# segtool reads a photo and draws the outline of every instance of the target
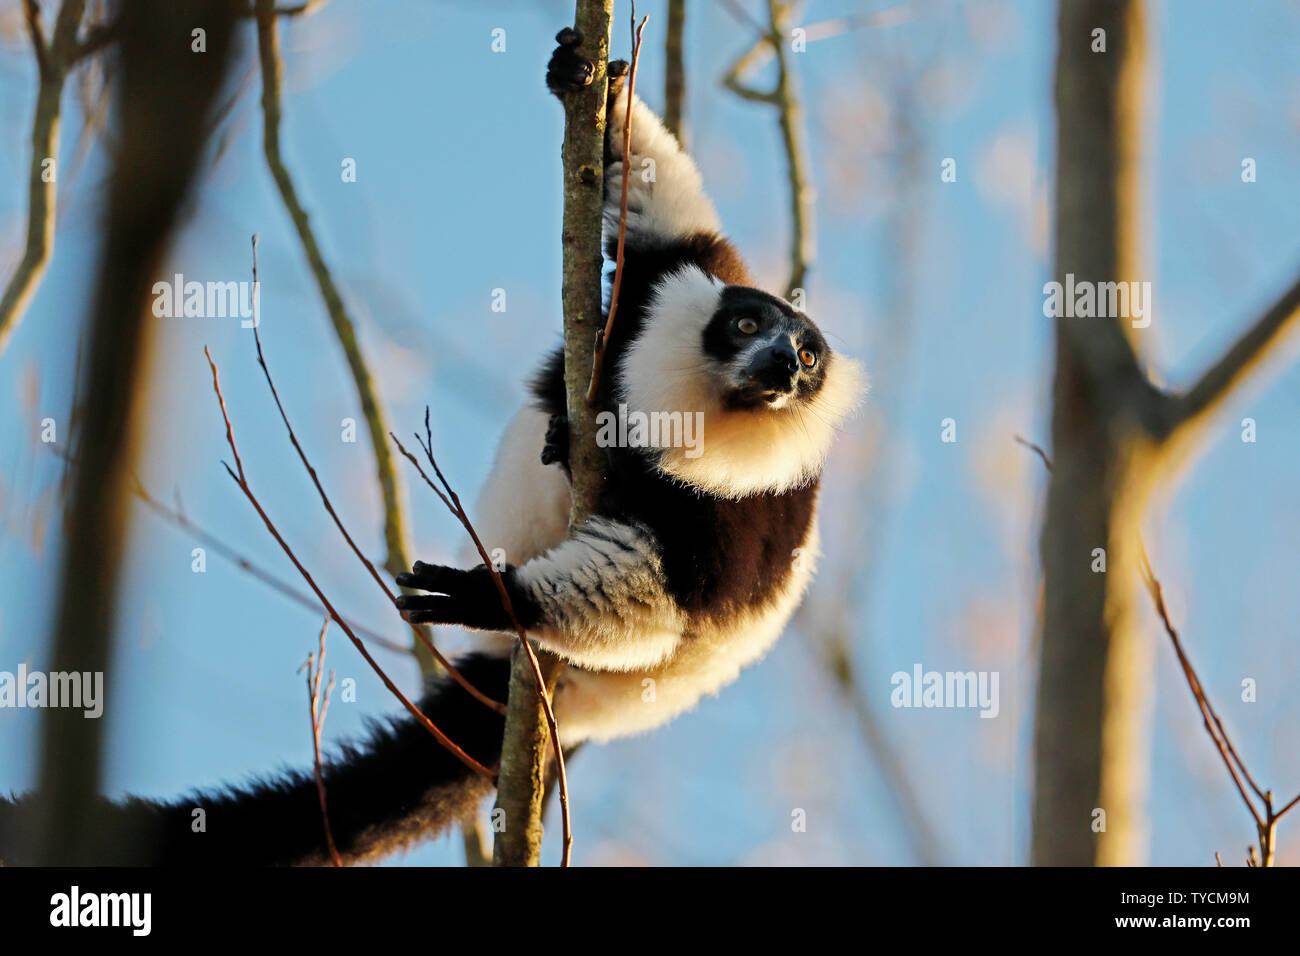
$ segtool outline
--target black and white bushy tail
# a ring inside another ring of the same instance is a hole
[[[241,787],[200,793],[164,803],[129,798],[120,804],[103,800],[97,810],[104,845],[88,858],[72,860],[36,860],[31,843],[33,816],[39,806],[40,794],[0,802],[0,863],[13,866],[47,863],[75,865],[257,866],[330,864],[314,776],[310,770]],[[367,742],[347,746],[324,766],[331,832],[340,853],[347,863],[370,861],[432,836],[472,812],[492,789],[491,780],[469,768],[409,716],[375,729]],[[494,768],[499,758],[504,719],[449,679],[442,679],[419,704],[434,724],[480,763]],[[474,655],[457,664],[467,681],[488,696],[504,702],[509,684],[509,659]],[[204,822],[199,833],[195,822],[201,809]]]

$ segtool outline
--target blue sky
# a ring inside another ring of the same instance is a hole
[[[1036,557],[1043,469],[1011,436],[1045,440],[1052,325],[1042,316],[1053,155],[1051,3],[916,3],[907,23],[820,39],[792,59],[806,107],[820,251],[808,287],[808,309],[837,346],[862,358],[875,385],[869,402],[832,456],[824,505],[828,553],[801,623],[734,686],[655,735],[585,750],[571,767],[576,863],[910,863],[914,858],[882,779],[805,633],[841,611],[851,625],[863,696],[900,752],[949,863],[1023,863],[1027,857]],[[440,461],[463,496],[472,497],[533,362],[559,337],[560,112],[541,82],[554,32],[572,17],[571,3],[335,3],[310,19],[285,24],[285,155],[349,305],[396,431],[409,434],[431,404]],[[1189,382],[1292,277],[1300,256],[1300,66],[1294,55],[1298,8],[1259,0],[1230,6],[1204,1],[1150,6],[1149,109],[1144,127],[1144,254],[1157,305],[1139,343],[1159,380]],[[109,792],[163,795],[310,761],[299,667],[320,623],[212,553],[205,574],[191,573],[192,539],[139,507],[134,514],[107,708]],[[1300,516],[1292,500],[1300,463],[1300,368],[1294,346],[1214,419],[1198,459],[1156,499],[1144,525],[1149,548],[1201,675],[1258,779],[1289,797],[1300,785],[1294,742]],[[190,517],[286,579],[292,571],[222,470],[223,438],[201,351],[207,344],[218,362],[250,482],[344,612],[401,638],[399,623],[338,543],[277,423],[246,329],[225,319],[155,319],[141,478],[159,499],[179,494]],[[350,380],[305,260],[263,162],[251,25],[239,77],[249,76],[169,261],[169,272],[216,281],[248,278],[250,233],[259,232],[264,346],[291,417],[350,528],[375,557],[383,554],[369,445],[340,441],[340,420],[360,416]],[[39,293],[0,362],[0,669],[45,666],[61,535],[53,499],[61,463],[37,438],[40,418],[55,417],[63,437],[107,163],[102,143],[73,174],[77,100],[67,97],[56,255]],[[775,118],[764,106],[739,102],[717,82],[750,34],[717,3],[693,3],[686,32],[689,139],[726,227],[769,286],[782,286],[787,230],[785,179]],[[1153,662],[1150,860],[1200,865],[1253,839],[1249,820],[1205,737],[1170,651],[1147,616]],[[34,65],[10,3],[0,48],[0,275],[7,277],[21,249]],[[936,670],[998,670],[1003,708],[994,721],[967,710],[893,710],[889,675],[919,663]],[[332,706],[325,736],[336,740],[397,705],[337,633],[329,656],[340,677],[356,677],[359,702]],[[0,789],[32,784],[37,714],[0,709]],[[455,555],[463,532],[406,475],[416,552],[427,561]],[[641,2],[650,20],[637,90],[661,106],[663,3]],[[396,862],[459,863],[459,841],[444,838]],[[804,24],[884,5],[810,0]],[[410,690],[418,681],[410,659],[384,653],[379,660]],[[901,123],[916,131],[912,172],[897,161]],[[614,52],[627,56],[627,4],[618,2]],[[1295,859],[1300,839],[1282,825],[1281,859]],[[899,257],[900,224],[916,235],[913,255]],[[808,833],[790,833],[791,809],[808,811]],[[1238,440],[1244,416],[1257,420],[1258,442]],[[1245,677],[1259,681],[1258,702],[1238,700]],[[940,421],[957,420],[958,442],[940,442]],[[1241,158],[1256,159],[1258,181],[1241,182]],[[943,159],[957,159],[957,183],[940,182]],[[356,159],[357,183],[341,182],[340,162]],[[507,290],[507,312],[490,311],[494,288]],[[506,52],[491,52],[491,30],[506,29]]]

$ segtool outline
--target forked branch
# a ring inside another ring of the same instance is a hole
[[[225,425],[227,442],[236,463],[236,469],[225,466],[227,471],[260,517],[268,531],[290,560],[326,610],[332,620],[340,626],[367,663],[390,691],[416,720],[463,763],[476,773],[492,778],[495,774],[468,754],[445,734],[412,702],[405,696],[373,658],[347,622],[337,611],[281,535],[248,484],[233,432],[224,397],[220,387],[218,369],[207,348],[204,351],[212,374],[213,384]]]
[[[335,843],[329,821],[327,796],[324,780],[320,746],[321,733],[335,682],[334,670],[330,671],[328,683],[322,694],[321,684],[326,647],[326,637],[329,621],[328,616],[323,623],[319,635],[318,654],[309,654],[302,669],[306,669],[310,719],[312,731],[314,760],[314,773],[327,847],[335,866],[342,867],[344,863]]]

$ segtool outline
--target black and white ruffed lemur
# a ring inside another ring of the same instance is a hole
[[[502,574],[517,616],[539,644],[568,662],[554,700],[564,746],[607,740],[657,728],[729,683],[775,643],[806,589],[818,551],[816,512],[819,478],[834,432],[863,392],[857,363],[833,352],[814,322],[783,299],[759,290],[721,227],[696,165],[651,110],[634,98],[630,163],[622,156],[627,107],[624,62],[610,63],[605,179],[605,242],[611,259],[617,239],[622,177],[631,168],[623,280],[599,401],[604,411],[703,413],[699,447],[608,447],[608,477],[597,514],[568,536],[567,426],[562,352],[554,351],[532,382],[532,399],[510,422],[473,515],[481,538],[513,561]],[[101,804],[102,826],[118,829],[113,858],[79,862],[174,865],[328,863],[314,778],[305,772],[160,803],[132,798]],[[437,833],[478,806],[492,788],[408,718],[378,728],[366,742],[344,747],[326,766],[331,831],[345,861],[373,860]],[[399,583],[430,593],[398,599],[407,620],[472,628],[475,650],[457,660],[457,668],[478,690],[505,701],[513,631],[486,567],[467,570],[419,563]],[[449,680],[441,680],[419,703],[429,718],[482,764],[496,765],[503,719]],[[565,29],[548,67],[547,85],[558,97],[587,85],[594,72],[576,31]],[[14,865],[33,861],[14,854],[38,796],[0,802],[0,859]],[[206,811],[205,833],[191,830],[194,809]]]

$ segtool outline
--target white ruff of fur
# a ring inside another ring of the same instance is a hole
[[[859,364],[838,354],[829,354],[822,388],[811,400],[798,401],[781,408],[731,409],[724,402],[725,369],[702,353],[702,333],[717,308],[723,284],[691,266],[667,277],[659,285],[642,331],[622,360],[622,399],[632,411],[703,412],[702,455],[688,459],[685,447],[658,448],[659,469],[690,485],[723,497],[738,498],[765,492],[778,493],[805,485],[819,476],[838,426],[860,401],[865,389]]]

